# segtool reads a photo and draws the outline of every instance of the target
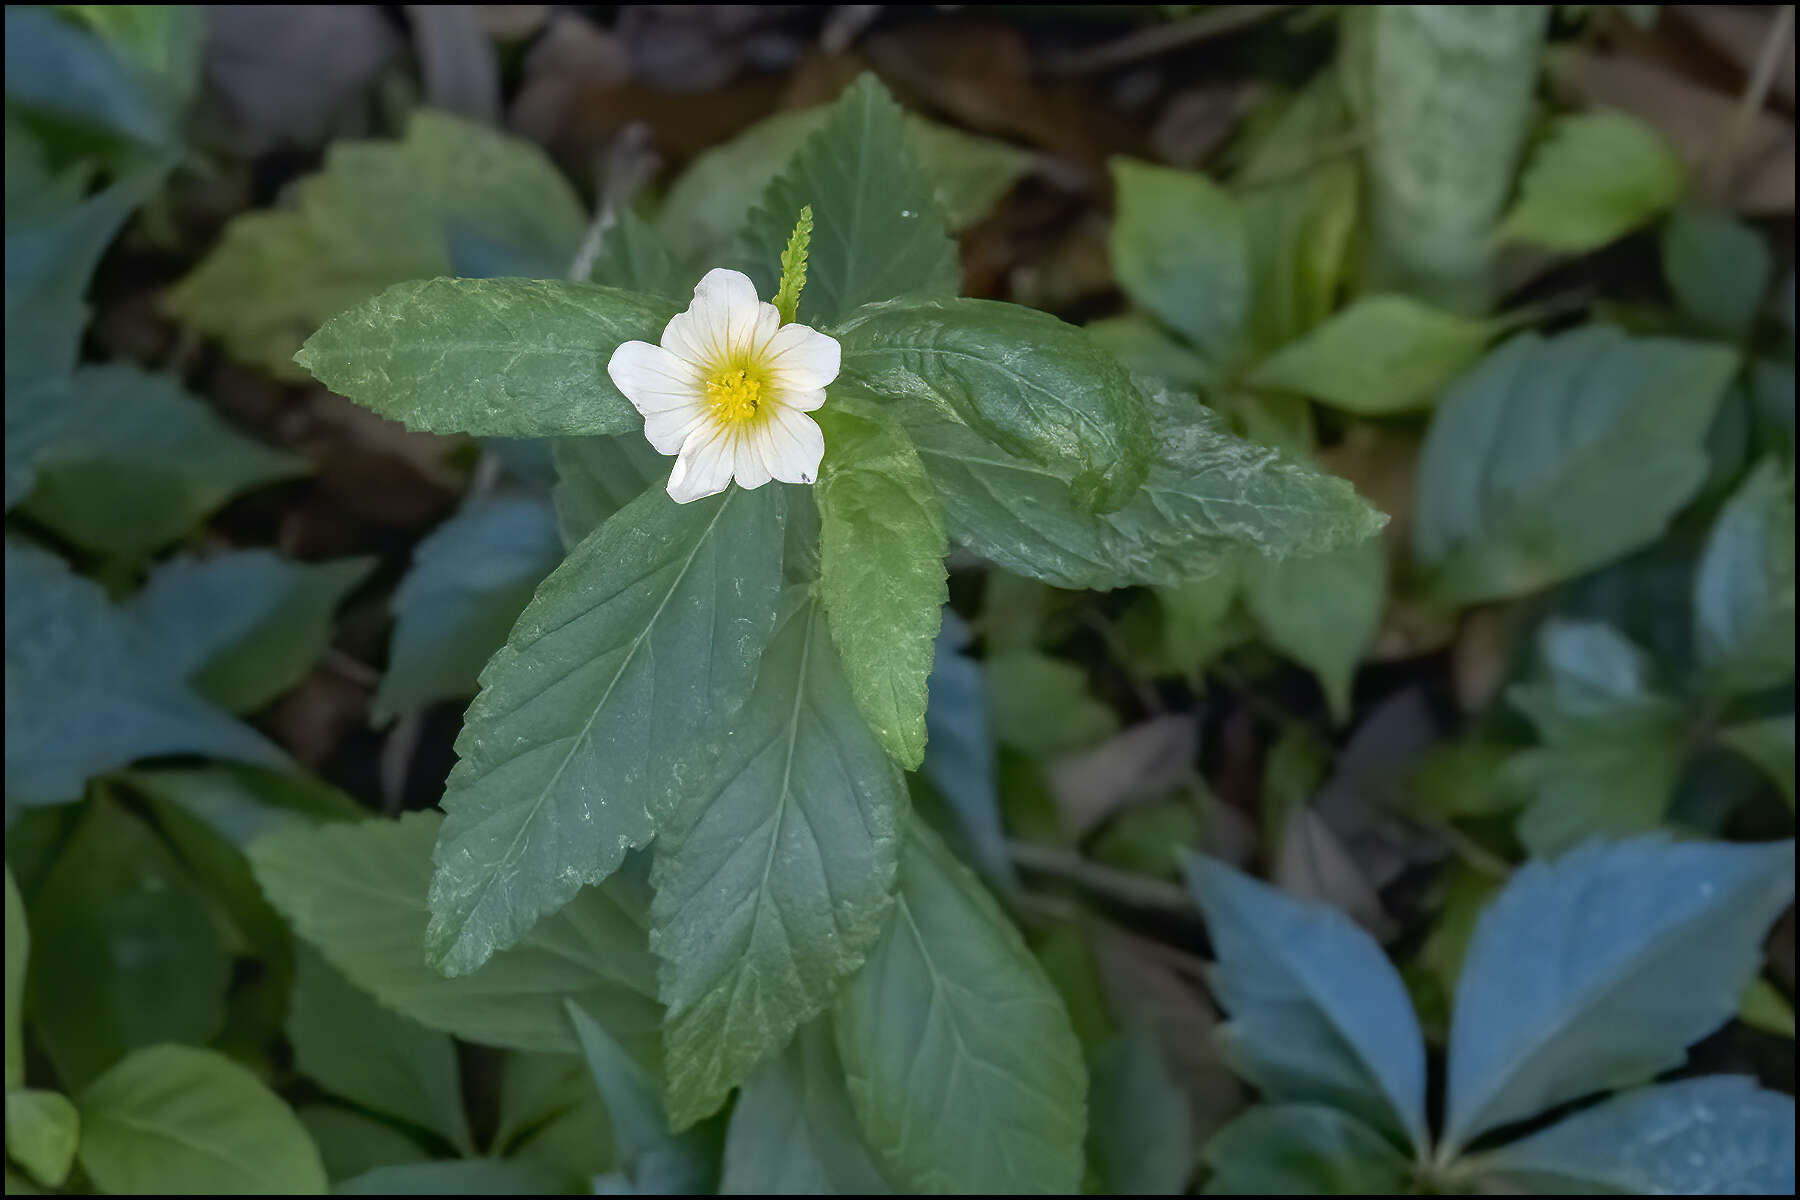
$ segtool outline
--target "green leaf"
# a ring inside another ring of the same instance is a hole
[[[884,1174],[899,1191],[942,1193],[1074,1193],[1081,1183],[1086,1083],[1080,1048],[1055,989],[1006,917],[973,876],[915,816],[908,825],[893,908],[880,939],[833,1009],[838,1044],[853,1110]]]
[[[1195,1166],[1191,1104],[1172,1074],[1155,1037],[1145,1030],[1135,1030],[1118,1034],[1099,1051],[1094,1063],[1090,1095],[1089,1153],[1108,1193],[1120,1195],[1182,1195]]]
[[[509,1054],[501,1081],[499,1124],[489,1150],[546,1164],[575,1178],[588,1179],[614,1170],[619,1165],[612,1120],[584,1061],[576,1055]]]
[[[830,451],[824,462],[816,492],[822,527],[820,596],[853,698],[885,751],[906,769],[917,769],[925,755],[927,690],[942,607],[948,598],[943,559],[948,547],[943,521],[918,455],[904,431],[876,415],[837,406],[820,417]]]
[[[296,957],[296,973],[286,1030],[294,1051],[295,1068],[333,1095],[380,1114],[436,1133],[463,1155],[475,1153],[463,1107],[456,1051],[450,1038],[394,1014],[350,982],[315,953],[306,950]]]
[[[908,295],[955,295],[961,272],[944,213],[935,199],[933,184],[906,144],[902,111],[873,75],[863,74],[835,101],[823,126],[811,135],[764,192],[746,227],[740,253],[742,269],[757,283],[759,296],[775,294],[781,253],[801,207],[811,205],[815,218],[807,290],[800,300],[799,321],[815,327],[843,319],[862,305]]]
[[[1230,367],[1242,348],[1253,288],[1249,235],[1243,208],[1238,199],[1201,174],[1116,157],[1109,164],[1117,194],[1117,213],[1108,234],[1108,249],[1118,282],[1131,298],[1192,344],[1215,371]]]
[[[1080,750],[1103,740],[1118,730],[1120,720],[1113,710],[1089,694],[1086,673],[1077,666],[1027,647],[996,654],[985,661],[991,719],[996,740],[1039,758]]]
[[[1451,1034],[1444,1158],[1489,1130],[1591,1093],[1640,1083],[1683,1062],[1685,1048],[1732,1018],[1743,989],[1761,966],[1763,934],[1793,897],[1793,844],[1671,843],[1655,834],[1617,842],[1590,843],[1549,864],[1534,861],[1518,871],[1482,913],[1458,983]]]
[[[605,366],[616,346],[629,339],[656,341],[677,307],[673,302],[612,288],[544,280],[439,278],[397,284],[326,321],[294,358],[326,386],[381,415],[423,431],[513,437],[565,437],[641,431],[642,418],[609,379]]]
[[[84,367],[75,372],[56,430],[43,437],[33,456],[37,485],[23,501],[26,513],[84,548],[125,556],[144,556],[179,538],[236,494],[308,472],[312,467],[304,459],[266,447],[231,429],[173,375],[155,375],[126,364]]]
[[[1519,197],[1498,232],[1505,241],[1528,243],[1558,252],[1579,254],[1596,249],[1647,223],[1676,203],[1685,185],[1683,165],[1673,146],[1653,127],[1623,112],[1606,110],[1558,117],[1543,141],[1533,151],[1523,173]]]
[[[647,845],[669,810],[708,778],[706,752],[750,690],[776,614],[786,496],[771,488],[676,505],[660,488],[643,494],[584,540],[539,588],[502,649],[482,672],[483,690],[467,712],[442,804],[447,816],[434,857],[427,956],[447,974],[467,974],[570,900],[581,885],[605,880],[630,848]]]
[[[660,1010],[655,1003],[654,965],[645,936],[647,900],[641,883],[619,874],[604,887],[584,889],[556,915],[543,921],[514,949],[499,953],[475,975],[447,979],[427,965],[421,952],[426,921],[431,848],[441,823],[435,813],[414,813],[396,822],[381,820],[282,830],[259,839],[249,851],[253,869],[268,899],[334,967],[384,1005],[428,1027],[474,1042],[518,1049],[575,1053],[579,1048],[563,1012],[564,999],[573,999],[606,1021],[608,1027],[642,1057],[653,1058]]]
[[[610,229],[602,237],[597,255],[585,281],[683,302],[690,298],[696,277],[676,262],[667,244],[654,227],[629,208],[622,208]]]
[[[1752,980],[1740,998],[1736,1017],[1738,1021],[1758,1031],[1793,1040],[1796,1034],[1795,1016],[1792,1004],[1776,986],[1763,977]]]
[[[1727,212],[1688,205],[1675,209],[1661,229],[1662,268],[1680,312],[1704,332],[1732,339],[1741,339],[1752,331],[1759,310],[1774,278],[1774,262],[1760,233]]]
[[[1336,1109],[1316,1105],[1281,1104],[1254,1107],[1218,1131],[1204,1148],[1202,1158],[1213,1173],[1206,1190],[1210,1194],[1327,1195],[1397,1195],[1412,1191],[1411,1166],[1389,1143],[1367,1125]]]
[[[561,1177],[543,1164],[523,1161],[470,1158],[464,1159],[379,1166],[339,1184],[331,1190],[336,1195],[472,1195],[476,1196],[570,1194],[572,1181]]]
[[[9,1092],[23,1085],[25,1073],[23,1038],[23,1001],[29,955],[30,935],[25,906],[9,866],[5,870],[5,907],[4,1054],[5,1088]]]
[[[1793,472],[1772,458],[1755,467],[1721,512],[1710,534],[1694,582],[1695,633],[1697,653],[1714,686],[1728,692],[1749,692],[1774,687],[1792,679],[1795,669],[1795,517]]]
[[[671,1133],[657,1094],[656,1083],[582,1006],[569,999],[564,1008],[576,1035],[594,1085],[602,1096],[614,1130],[618,1154],[633,1190],[648,1194],[688,1194],[711,1191],[716,1176],[716,1143],[707,1127],[691,1129],[679,1135]]]
[[[185,557],[169,560],[155,569],[144,589],[133,598],[129,609],[174,670],[210,700],[236,713],[258,710],[302,680],[331,643],[333,614],[346,595],[365,579],[376,563],[372,557],[317,564],[299,564],[268,550],[244,550],[203,560]]]
[[[310,775],[281,773],[253,768],[216,764],[198,767],[138,769],[122,773],[119,778],[131,788],[157,802],[176,807],[206,825],[237,850],[244,850],[259,836],[274,829],[330,821],[359,820],[369,814],[355,799]]]
[[[328,1175],[334,1182],[353,1178],[377,1167],[429,1161],[430,1156],[419,1144],[384,1121],[350,1109],[327,1103],[315,1103],[299,1107],[297,1115],[317,1146]]]
[[[1257,558],[1249,565],[1246,601],[1269,643],[1316,673],[1334,718],[1341,723],[1350,717],[1351,686],[1356,668],[1378,634],[1387,596],[1387,554],[1382,539],[1373,538],[1321,555],[1280,559]]]
[[[379,722],[438,701],[472,696],[478,689],[478,673],[500,647],[540,582],[562,561],[562,547],[551,506],[542,499],[518,495],[474,499],[417,545],[412,566],[391,600],[395,623],[387,667],[372,703],[372,716]]]
[[[550,444],[558,478],[553,495],[558,527],[565,546],[572,548],[613,514],[652,486],[667,481],[671,461],[655,452],[640,431],[609,437],[560,438]]]
[[[876,1167],[851,1114],[850,1100],[828,1022],[816,1021],[802,1029],[783,1054],[764,1065],[746,1082],[727,1128],[720,1194],[760,1195],[887,1195],[893,1192]]]
[[[160,91],[150,77],[92,33],[64,19],[47,6],[9,6],[5,19],[5,85],[8,108],[16,106],[98,135],[154,150],[171,146],[176,141],[174,99]]]
[[[816,604],[805,603],[788,614],[762,659],[755,688],[727,737],[728,747],[706,783],[693,787],[658,839],[651,944],[660,959],[661,995],[669,1011],[666,1029],[670,1113],[678,1129],[712,1113],[750,1072],[785,1046],[798,1027],[824,1010],[880,934],[890,903],[899,847],[898,827],[906,805],[903,780],[858,712]]]
[[[1249,378],[1255,386],[1301,393],[1358,415],[1379,416],[1428,408],[1441,391],[1478,357],[1499,326],[1496,322],[1475,320],[1437,309],[1402,295],[1388,294],[1361,298],[1298,341],[1285,346],[1263,362]]]
[[[1226,432],[1217,416],[1192,398],[1151,387],[1145,391],[1155,437],[1154,457],[1143,488],[1117,513],[1084,512],[1069,503],[1069,474],[1008,455],[963,426],[913,411],[903,414],[943,504],[952,538],[1006,569],[1066,588],[1108,589],[1136,584],[1171,584],[1211,575],[1246,548],[1274,556],[1320,553],[1369,537],[1385,525],[1385,517],[1359,498],[1349,484]]]
[[[1215,378],[1214,368],[1203,358],[1180,342],[1148,315],[1133,312],[1090,322],[1082,327],[1089,336],[1135,374],[1152,377],[1180,389],[1205,389]]]
[[[1752,1078],[1713,1075],[1628,1092],[1567,1117],[1549,1128],[1469,1161],[1465,1169],[1477,1179],[1503,1189],[1552,1194],[1791,1194],[1794,1190],[1794,1098],[1757,1087]]]
[[[1792,807],[1795,801],[1795,721],[1792,713],[1748,722],[1727,728],[1720,736],[1722,741],[1757,764],[1777,786]]]
[[[195,753],[278,767],[286,761],[275,747],[193,694],[165,665],[128,616],[109,605],[98,585],[70,573],[55,556],[9,538],[6,545],[6,796],[9,806],[59,803],[78,798],[87,779],[139,759],[172,754]]]
[[[1291,897],[1208,857],[1186,853],[1183,859],[1190,889],[1204,913],[1218,960],[1211,989],[1231,1019],[1220,1031],[1219,1040],[1233,1068],[1273,1100],[1331,1104],[1385,1129],[1402,1132],[1418,1147],[1426,1146],[1424,1041],[1404,985],[1374,939],[1334,907]]]
[[[184,103],[191,95],[199,81],[207,14],[192,5],[58,5],[61,10],[89,25],[119,56],[135,64],[157,81],[162,88]]]
[[[971,634],[953,609],[945,609],[935,647],[926,715],[928,738],[920,776],[946,801],[961,829],[977,868],[1000,888],[1018,886],[1008,852],[1000,808],[996,754],[990,727],[987,688],[981,666],[963,652]]]
[[[73,1161],[79,1135],[79,1115],[73,1104],[59,1092],[9,1088],[5,1100],[5,1135],[7,1156],[20,1165],[37,1182],[48,1188],[61,1187]]]
[[[464,247],[462,267],[487,265],[486,273],[564,275],[588,225],[578,196],[541,149],[531,143],[446,114],[420,108],[411,117],[404,142],[337,141],[329,149],[324,170],[299,182],[289,206],[249,213],[232,220],[218,246],[167,295],[167,309],[177,318],[223,341],[232,357],[261,367],[285,382],[305,382],[306,375],[293,362],[294,351],[329,318],[399,282],[472,272],[458,269],[457,246]],[[467,246],[482,244],[488,264],[471,263]],[[455,379],[458,391],[474,381],[472,375]]]
[[[82,1132],[78,1155],[81,1166],[102,1191],[115,1194],[300,1194],[324,1192],[328,1186],[318,1151],[292,1111],[247,1070],[214,1051],[163,1044],[135,1051],[87,1088],[79,1098]]]
[[[143,821],[110,801],[95,799],[34,898],[34,934],[39,947],[57,947],[56,953],[41,953],[30,970],[30,1005],[39,1034],[67,1087],[80,1088],[132,1049],[164,1041],[204,1043],[222,1029],[231,964],[211,903],[191,876]]]
[[[1723,347],[1664,339],[1632,338],[1608,326],[1587,326],[1548,340],[1533,334],[1518,335],[1493,352],[1446,395],[1430,428],[1420,461],[1414,549],[1442,603],[1459,605],[1519,595],[1590,570],[1652,542],[1699,487],[1708,468],[1703,440],[1736,362]]]
[[[1103,513],[1122,507],[1143,483],[1153,447],[1152,432],[1141,395],[1126,371],[1078,329],[1042,312],[1000,302],[960,299],[871,305],[833,330],[843,346],[843,378],[866,387],[884,402],[908,406],[962,423],[999,449],[1068,476],[1072,499],[1078,508]]]

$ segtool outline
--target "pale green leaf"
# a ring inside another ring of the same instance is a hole
[[[1334,718],[1341,723],[1350,716],[1351,686],[1357,667],[1379,630],[1387,596],[1387,555],[1382,539],[1373,538],[1321,555],[1280,559],[1257,558],[1249,563],[1246,602],[1269,644],[1312,670],[1318,678]]]
[[[1020,648],[993,655],[985,661],[989,710],[996,740],[1039,758],[1091,747],[1117,731],[1120,719],[1110,708],[1089,694],[1086,673],[1078,666],[1030,648]]]
[[[827,449],[816,492],[822,527],[820,596],[851,693],[884,750],[905,769],[917,769],[925,755],[927,690],[942,607],[948,598],[943,560],[948,548],[944,524],[919,457],[904,431],[874,414],[856,412],[840,405],[821,414]]]
[[[1704,331],[1729,338],[1744,338],[1751,330],[1774,277],[1774,266],[1769,250],[1760,233],[1727,212],[1692,206],[1677,207],[1661,229],[1662,270],[1681,312]]]
[[[1674,148],[1656,128],[1622,112],[1606,110],[1559,117],[1531,155],[1522,175],[1519,198],[1499,229],[1501,238],[1565,253],[1582,253],[1602,247],[1652,220],[1679,200],[1685,182],[1683,165]]]
[[[908,827],[892,913],[863,970],[852,980],[834,1008],[837,1041],[853,1109],[877,1161],[898,1191],[941,1193],[1074,1193],[1082,1181],[1086,1080],[1079,1046],[1060,998],[1012,925],[975,878],[915,816]]]
[[[1372,1128],[1336,1109],[1316,1105],[1283,1104],[1255,1107],[1218,1131],[1203,1149],[1203,1159],[1213,1173],[1205,1191],[1210,1194],[1331,1195],[1397,1195],[1412,1191],[1410,1164]]]
[[[1487,1131],[1594,1092],[1641,1083],[1684,1062],[1685,1048],[1732,1018],[1744,987],[1758,971],[1766,929],[1793,898],[1794,844],[1671,843],[1657,834],[1616,842],[1592,842],[1551,863],[1533,862],[1518,871],[1482,913],[1460,975],[1450,1036],[1445,1156]]]
[[[1242,348],[1253,288],[1250,246],[1244,211],[1238,199],[1200,173],[1178,170],[1116,157],[1109,163],[1117,193],[1118,211],[1107,237],[1114,273],[1128,295],[1192,344],[1216,371],[1229,367]]]
[[[49,1189],[63,1185],[72,1164],[79,1136],[79,1115],[73,1104],[62,1094],[50,1091],[9,1087],[5,1100],[5,1139],[7,1156],[21,1166],[37,1182]]]
[[[725,751],[708,781],[693,788],[658,840],[651,945],[661,960],[661,995],[669,1011],[665,1034],[671,1117],[679,1128],[711,1113],[751,1071],[783,1048],[800,1025],[824,1010],[879,935],[890,904],[906,795],[900,775],[857,710],[817,605],[809,602],[790,612],[762,659],[754,691],[732,726]]]
[[[1134,373],[1158,379],[1176,388],[1199,389],[1207,387],[1215,376],[1214,368],[1203,358],[1183,344],[1147,314],[1133,312],[1090,322],[1082,327],[1089,336]]]
[[[1795,1014],[1791,1001],[1769,980],[1759,976],[1751,981],[1740,998],[1735,1019],[1754,1029],[1793,1041],[1796,1034]]]
[[[1518,335],[1490,354],[1443,398],[1420,458],[1414,550],[1443,603],[1465,604],[1526,593],[1592,569],[1652,542],[1703,481],[1708,466],[1703,440],[1735,365],[1735,355],[1722,347],[1666,339],[1632,338],[1609,326],[1587,326],[1548,340],[1533,334]]]
[[[79,1098],[82,1132],[78,1155],[83,1170],[103,1192],[118,1194],[314,1194],[325,1192],[328,1183],[317,1148],[293,1112],[247,1070],[216,1051],[162,1044],[134,1052],[86,1089]]]
[[[1756,763],[1780,789],[1792,808],[1795,800],[1795,721],[1793,713],[1744,723],[1727,728],[1720,736],[1724,742]]]
[[[1795,513],[1793,472],[1771,458],[1753,469],[1718,516],[1693,581],[1696,651],[1714,686],[1729,692],[1749,692],[1777,686],[1793,678],[1795,667]]]

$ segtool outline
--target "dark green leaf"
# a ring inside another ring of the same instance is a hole
[[[1215,372],[1231,367],[1242,350],[1253,285],[1249,236],[1241,202],[1200,173],[1176,170],[1117,157],[1109,163],[1117,193],[1118,210],[1107,240],[1114,271],[1125,292],[1198,349]]]
[[[661,485],[670,476],[671,460],[656,453],[639,430],[621,435],[555,439],[551,444],[558,479],[553,495],[558,528],[565,546],[574,547],[613,514],[655,484]]]
[[[1748,692],[1774,687],[1793,678],[1795,667],[1795,513],[1793,472],[1772,459],[1761,463],[1745,480],[1721,512],[1708,539],[1694,582],[1695,633],[1698,656],[1716,686],[1728,692]]]
[[[1140,1030],[1118,1034],[1101,1049],[1094,1063],[1090,1097],[1089,1153],[1109,1193],[1121,1195],[1176,1195],[1184,1193],[1195,1164],[1190,1101],[1170,1072],[1155,1036]]]
[[[1727,212],[1685,205],[1672,213],[1661,231],[1662,270],[1683,314],[1703,331],[1729,338],[1742,338],[1750,332],[1773,279],[1775,265],[1760,233]]]
[[[572,1180],[562,1178],[541,1164],[522,1161],[472,1158],[468,1159],[380,1166],[338,1184],[331,1192],[338,1195],[414,1195],[435,1196],[458,1195],[523,1195],[568,1194],[575,1191]]]
[[[624,1173],[637,1191],[649,1194],[686,1194],[709,1191],[717,1173],[716,1143],[704,1126],[673,1135],[658,1097],[656,1084],[591,1015],[572,999],[564,1002],[567,1018],[575,1031],[593,1083],[606,1103]]]
[[[1795,800],[1795,720],[1792,714],[1743,723],[1726,729],[1720,736],[1723,741],[1756,763],[1777,784],[1792,808]]]
[[[5,868],[5,910],[4,1047],[5,1088],[9,1092],[23,1085],[25,1072],[23,1041],[23,1001],[29,955],[30,935],[25,906],[9,867]]]
[[[381,1166],[430,1161],[430,1156],[418,1143],[386,1122],[354,1110],[327,1103],[316,1103],[299,1107],[297,1115],[315,1142],[328,1175],[334,1182],[349,1179]]]
[[[254,768],[217,764],[199,767],[139,769],[123,773],[119,779],[155,801],[178,807],[202,822],[233,846],[243,851],[258,837],[277,828],[329,821],[356,820],[369,815],[353,798],[310,775],[281,773]]]
[[[1320,1195],[1397,1195],[1411,1191],[1411,1174],[1407,1160],[1373,1129],[1337,1109],[1314,1105],[1282,1104],[1256,1107],[1218,1131],[1203,1149],[1203,1159],[1213,1173],[1205,1191],[1211,1194]]]

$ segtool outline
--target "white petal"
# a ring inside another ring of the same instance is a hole
[[[691,306],[670,320],[661,338],[664,349],[703,369],[711,369],[734,357],[748,357],[779,328],[779,314],[773,305],[759,302],[753,282],[743,273],[718,267],[708,273],[697,286]]]
[[[828,396],[824,389],[817,390],[779,393],[779,402],[785,407],[803,412],[811,412],[822,406]]]
[[[761,437],[756,434],[740,434],[735,442],[733,477],[739,486],[748,489],[755,489],[770,481],[773,476],[764,456],[760,451]]]
[[[608,362],[608,373],[617,388],[646,419],[645,436],[661,454],[675,454],[687,432],[705,413],[704,384],[697,370],[663,348],[641,341],[631,341],[621,344]]]
[[[757,449],[773,478],[790,483],[810,484],[816,482],[824,447],[823,433],[813,419],[794,409],[784,408],[776,410],[759,434],[760,441]]]
[[[734,460],[732,438],[725,432],[703,429],[694,434],[682,448],[667,484],[668,495],[678,503],[687,503],[723,491],[731,482]]]
[[[812,391],[824,388],[838,376],[841,364],[841,348],[836,339],[803,325],[789,324],[776,330],[763,348],[762,361],[776,387],[791,391]]]

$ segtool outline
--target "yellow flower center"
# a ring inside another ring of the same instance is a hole
[[[707,379],[706,388],[714,416],[721,423],[731,425],[743,425],[755,422],[763,415],[763,381],[746,368],[739,366],[728,366],[718,370]]]

